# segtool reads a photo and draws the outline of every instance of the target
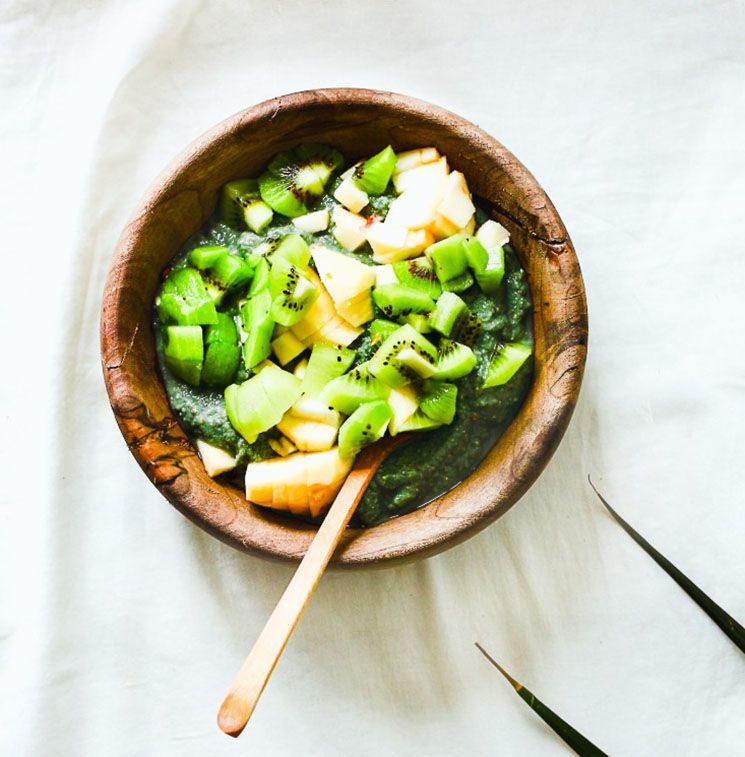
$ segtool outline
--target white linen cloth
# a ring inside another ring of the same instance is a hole
[[[626,518],[736,617],[745,621],[743,479],[745,410],[743,209],[745,194],[745,6],[737,2],[444,2],[270,2],[7,0],[0,9],[2,279],[2,492],[0,496],[0,755],[142,756],[147,755],[553,755],[568,751],[473,648],[477,639],[537,695],[603,749],[613,755],[731,755],[745,753],[745,660],[729,641],[610,520],[588,490],[588,472]],[[449,107],[493,133],[534,172],[557,205],[580,255],[591,307],[590,356],[580,405],[566,438],[543,476],[518,505],[484,533],[435,558],[384,571],[333,573],[324,578],[244,735],[236,744],[217,730],[214,717],[222,696],[293,570],[241,554],[206,535],[169,507],[131,459],[109,410],[98,360],[98,322],[103,283],[120,229],[151,180],[189,141],[237,110],[275,95],[313,87],[341,85],[391,89]]]

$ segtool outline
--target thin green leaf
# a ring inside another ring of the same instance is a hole
[[[741,625],[720,606],[716,603],[664,556],[660,553],[625,521],[611,506],[598,490],[588,475],[588,481],[598,497],[610,514],[624,530],[698,605],[729,638],[741,651],[745,652],[745,628]]]
[[[606,754],[540,701],[527,689],[518,682],[491,657],[477,641],[475,645],[492,665],[497,668],[513,687],[518,694],[560,738],[572,748],[580,757],[608,757]]]

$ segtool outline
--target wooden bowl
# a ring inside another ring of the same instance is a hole
[[[578,397],[585,362],[588,327],[584,286],[578,261],[562,221],[539,183],[505,147],[473,124],[439,107],[400,94],[360,89],[322,89],[291,94],[258,104],[229,118],[190,145],[156,180],[121,234],[105,289],[101,327],[102,368],[112,408],[128,447],[146,474],[171,504],[209,533],[242,550],[285,559],[301,559],[315,532],[312,527],[249,505],[241,492],[210,478],[183,430],[173,416],[157,366],[152,327],[153,300],[163,268],[212,213],[219,188],[229,180],[258,174],[272,154],[306,141],[336,145],[348,159],[372,154],[390,143],[397,150],[434,145],[447,156],[451,166],[463,172],[473,193],[493,217],[507,228],[528,276],[534,305],[535,379],[528,397],[512,424],[476,471],[457,487],[419,510],[365,530],[349,529],[334,559],[341,565],[361,565],[432,553],[468,537],[498,518],[524,494],[541,472],[562,437]]]

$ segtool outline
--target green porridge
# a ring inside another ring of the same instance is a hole
[[[390,148],[345,170],[342,156],[331,147],[304,145],[275,157],[261,177],[232,182],[223,188],[216,215],[167,268],[155,303],[154,325],[160,365],[172,410],[196,445],[210,475],[220,476],[245,489],[249,501],[313,520],[323,515],[361,448],[388,433],[416,432],[411,442],[395,451],[381,466],[359,505],[353,523],[368,526],[419,507],[457,485],[481,462],[519,409],[532,381],[531,306],[527,282],[505,230],[474,207],[465,179],[432,147],[395,154]]]

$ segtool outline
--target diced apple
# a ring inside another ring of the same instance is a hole
[[[397,159],[394,171],[394,175],[404,172],[423,165],[437,161],[440,157],[440,154],[436,148],[432,147],[426,147],[403,152],[397,154]]]
[[[282,367],[302,353],[306,348],[304,344],[294,335],[292,331],[286,330],[274,339],[271,344],[272,349]]]
[[[326,230],[329,224],[329,211],[324,209],[293,218],[292,221],[293,225],[301,231],[308,233],[317,233]]]
[[[331,345],[336,345],[347,346],[353,342],[362,333],[362,329],[352,326],[341,318],[337,316],[337,318],[326,325],[310,338],[308,345],[319,342]]]
[[[370,289],[375,283],[375,269],[351,257],[327,248],[319,244],[313,244],[310,250],[317,270],[323,284],[335,303],[349,300]]]
[[[329,451],[311,454],[306,456],[306,472],[308,488],[308,498],[311,515],[317,518],[333,501],[351,468],[352,460],[340,457],[337,446]]]
[[[366,240],[366,228],[367,222],[365,218],[355,213],[352,213],[340,206],[336,206],[333,211],[332,216],[333,225],[332,230],[332,234],[342,247],[349,251],[353,251],[359,248]]]
[[[429,228],[437,241],[458,234],[466,236],[471,236],[475,228],[475,214],[464,227],[460,228],[456,226],[438,213],[433,223]]]
[[[398,279],[393,269],[393,266],[389,264],[384,264],[382,265],[378,265],[374,268],[376,279],[375,286],[378,287],[387,284],[392,284],[399,283]]]
[[[392,202],[389,208],[385,222],[414,230],[428,227],[435,219],[438,207],[444,198],[449,177],[435,176],[431,182],[421,183],[416,183]]]
[[[454,171],[447,178],[445,191],[441,201],[437,206],[437,212],[451,223],[460,228],[465,227],[476,212],[466,183],[462,173]]]
[[[508,230],[499,223],[492,220],[487,220],[478,229],[475,236],[487,250],[500,247],[509,242],[510,236]]]
[[[326,290],[317,274],[310,268],[304,273],[320,293],[303,318],[296,324],[291,327],[292,332],[307,346],[311,343],[308,338],[332,320],[338,318],[332,298]]]
[[[431,183],[440,178],[448,175],[449,169],[446,157],[442,157],[437,161],[413,168],[393,176],[393,181],[396,192],[401,193],[413,187],[418,183]]]
[[[334,193],[334,198],[352,212],[357,213],[365,207],[369,201],[369,196],[355,184],[351,175],[342,181]]]
[[[299,417],[338,427],[340,424],[341,419],[338,412],[328,407],[325,403],[313,398],[301,397],[290,409],[290,413]]]
[[[308,365],[308,361],[305,357],[296,364],[296,365],[293,371],[293,375],[302,380],[305,374]]]
[[[287,437],[302,451],[312,452],[328,450],[332,447],[336,438],[337,430],[336,426],[302,418],[290,412],[285,415],[277,425],[278,430]]]
[[[280,457],[285,457],[297,451],[297,447],[288,439],[283,436],[278,439],[274,438],[268,440],[269,445]]]
[[[418,408],[419,404],[419,400],[416,390],[410,386],[404,386],[399,388],[390,390],[387,401],[393,412],[393,416],[389,424],[389,431],[392,435],[396,435],[400,426],[414,414]]]
[[[202,440],[196,440],[196,446],[206,471],[211,478],[235,468],[237,463],[236,459],[227,452]]]
[[[307,453],[297,452],[284,458],[280,457],[249,464],[246,470],[246,496],[249,501],[260,505],[297,514],[316,516],[321,514],[332,502],[348,474],[353,460],[341,458],[337,447],[326,451]]]
[[[373,302],[371,293],[371,289],[366,289],[354,297],[343,301],[335,302],[336,310],[342,318],[353,326],[361,326],[373,319]],[[368,270],[373,270],[369,266]]]
[[[420,229],[414,231],[390,225],[387,221],[372,226],[368,235],[368,240],[374,252],[373,260],[379,263],[387,264],[417,256],[420,253],[434,241],[433,235],[425,229]]]

